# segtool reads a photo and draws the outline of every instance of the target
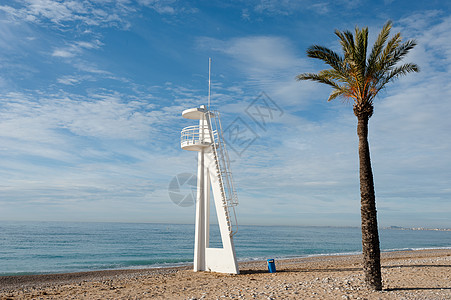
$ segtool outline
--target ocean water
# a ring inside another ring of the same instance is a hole
[[[166,224],[104,223],[36,222],[0,222],[0,276],[11,275],[56,273],[114,269],[145,268],[184,265],[193,261],[194,225]],[[324,227],[254,226],[240,226],[238,234],[234,238],[238,261],[260,260],[271,258],[275,259],[333,254],[358,254],[361,250],[361,234],[359,228]],[[381,250],[387,251],[413,249],[451,248],[451,231],[420,231],[380,229]],[[220,246],[218,229],[213,226],[211,236],[211,247]]]

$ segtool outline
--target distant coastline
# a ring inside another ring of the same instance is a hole
[[[414,228],[416,227],[409,228],[397,226],[388,226],[390,227],[385,227],[382,229],[400,230],[407,230],[424,231],[451,231],[451,228],[426,228],[420,227]]]

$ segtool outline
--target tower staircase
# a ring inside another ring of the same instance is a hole
[[[232,236],[236,234],[238,230],[238,225],[235,208],[238,204],[238,200],[237,193],[235,189],[230,164],[230,160],[223,135],[223,131],[219,111],[213,111],[212,114],[207,114],[206,118],[211,144],[215,165],[215,175],[219,183],[221,189],[222,203],[225,210],[229,233]]]

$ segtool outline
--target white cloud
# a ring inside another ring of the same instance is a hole
[[[84,9],[82,5],[73,5],[77,2],[59,2],[51,0],[28,0],[28,13],[34,16],[41,16],[50,20],[55,23],[59,23],[62,21],[70,20],[74,17],[72,13],[75,9],[83,13]]]
[[[421,14],[414,14],[411,19],[403,19],[399,22],[399,26],[394,29],[400,31],[407,38],[414,38],[418,44],[404,61],[414,61],[420,66],[422,74],[429,73],[433,76],[438,72],[451,72],[451,46],[449,42],[449,33],[451,29],[451,17],[442,15],[441,11],[426,11]]]
[[[296,0],[258,0],[252,2],[254,6],[254,11],[261,14],[280,15],[285,16],[301,12],[310,12],[312,11],[318,14],[323,15],[333,10],[338,11],[337,7],[338,8],[343,7],[346,9],[359,6],[362,2],[356,0],[352,1],[346,0],[339,0],[332,2],[328,1]]]
[[[72,76],[64,76],[62,77],[57,79],[57,82],[62,84],[69,85],[74,85],[79,83],[80,81],[80,79]]]
[[[250,20],[250,16],[249,11],[248,9],[242,9],[241,15],[242,19],[246,20]]]
[[[88,101],[76,95],[57,94],[47,97],[26,95],[18,93],[10,93],[7,97],[1,111],[0,131],[4,137],[22,140],[48,141],[54,143],[59,140],[58,130],[65,129],[78,136],[119,139],[141,139],[148,138],[155,130],[150,126],[158,122],[162,112],[152,110],[152,105],[146,102],[134,101],[125,102],[121,94],[91,94]]]
[[[100,48],[101,45],[103,45],[99,40],[95,40],[90,42],[84,41],[78,41],[69,46],[66,46],[62,48],[56,49],[52,52],[52,56],[66,58],[70,58],[82,54],[83,50],[86,49],[96,49]]]
[[[138,0],[138,2],[142,5],[150,7],[157,11],[159,13],[174,14],[175,10],[173,6],[176,2],[175,0]]]
[[[14,21],[26,21],[36,23],[42,23],[49,22],[54,24],[59,29],[64,30],[69,23],[77,22],[91,26],[113,26],[127,29],[131,25],[126,21],[124,17],[134,12],[124,1],[102,2],[102,7],[101,9],[95,1],[67,1],[45,0],[27,0],[24,2],[15,3],[19,7],[16,7],[6,5],[0,6],[0,11],[5,11]]]
[[[233,65],[241,72],[246,75],[246,79],[245,84],[251,87],[258,92],[265,91],[271,97],[281,105],[287,105],[300,104],[308,100],[302,96],[307,94],[294,79],[296,75],[310,68],[311,63],[305,59],[298,56],[295,52],[295,48],[287,38],[274,36],[251,36],[249,37],[235,38],[228,40],[220,40],[208,38],[202,38],[198,41],[200,48],[210,48],[226,55],[232,58]],[[317,86],[313,84],[306,84],[309,91],[319,90]]]
[[[7,54],[14,53],[23,53],[25,48],[27,48],[29,43],[33,41],[33,37],[30,37],[31,31],[27,24],[14,24],[8,21],[9,20],[0,19],[0,25],[2,30],[0,30],[0,46],[2,50],[0,53],[0,57]]]
[[[174,118],[180,119],[178,108],[176,113],[170,108],[161,108],[146,97],[138,97],[103,91],[84,96],[61,92],[54,94],[36,91],[35,93],[11,93],[2,95],[2,101],[0,105],[0,156],[0,192],[2,196],[0,201],[12,211],[17,207],[22,207],[25,216],[30,206],[46,207],[53,211],[61,209],[63,215],[70,211],[75,220],[89,215],[78,207],[89,205],[92,215],[105,213],[105,200],[111,205],[115,204],[124,213],[131,204],[155,208],[156,202],[161,202],[164,210],[170,210],[174,204],[168,199],[166,189],[171,177],[175,175],[192,160],[181,159],[179,145],[179,135],[177,131],[168,130],[167,125]],[[37,219],[45,218],[45,209],[42,215],[36,215]],[[16,219],[24,216],[16,215]]]
[[[295,67],[302,64],[300,60],[295,56],[291,43],[288,39],[274,36],[255,36],[253,37],[233,39],[223,44],[223,48],[217,48],[217,50],[222,51],[233,57],[241,63],[245,63],[253,68],[249,69],[245,68],[250,75],[256,72],[261,74],[270,71],[285,70],[289,67]]]
[[[95,63],[91,63],[86,61],[80,60],[78,60],[73,63],[73,65],[74,67],[79,70],[82,71],[89,73],[100,75],[105,75],[110,76],[112,75],[111,72],[104,70],[103,70],[96,65]]]
[[[65,49],[55,49],[52,54],[52,56],[66,58],[74,57],[76,54],[73,52],[69,50]]]
[[[165,15],[172,15],[182,13],[196,13],[198,10],[195,8],[189,6],[189,2],[182,2],[175,0],[137,0],[140,5],[148,7],[156,11],[157,13]]]
[[[53,58],[59,58],[70,65],[61,67],[66,68],[72,66],[78,74],[78,79],[86,73],[85,77],[91,74],[102,75],[112,79],[113,75],[95,62],[88,60],[86,52],[94,52],[104,46],[100,39],[102,38],[99,29],[94,27],[118,26],[124,30],[127,23],[124,18],[135,11],[122,6],[128,4],[124,1],[118,2],[107,2],[100,4],[89,1],[64,1],[42,0],[30,0],[10,6],[4,5],[0,7],[2,15],[0,37],[0,46],[7,51],[0,53],[0,60],[7,79],[13,87],[17,77],[26,78],[42,70],[29,70],[35,64],[26,62],[31,58],[29,53],[33,53],[33,59],[45,64],[50,62],[48,57],[41,57],[47,55]],[[61,61],[52,61],[55,67],[56,82],[68,85],[75,85],[74,77],[63,77],[58,73],[62,68],[57,64]],[[39,26],[46,29],[46,34],[39,30]],[[69,73],[74,70],[66,70],[65,73]],[[17,60],[18,56],[23,58]],[[34,16],[30,20],[29,16]]]
[[[90,42],[84,41],[79,41],[75,43],[75,47],[87,49],[96,49],[101,48],[99,47],[103,45],[103,43],[98,40],[94,40]]]

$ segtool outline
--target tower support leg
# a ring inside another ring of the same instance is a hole
[[[194,271],[205,271],[205,259],[206,245],[205,243],[206,239],[205,216],[205,191],[204,154],[204,149],[198,153],[198,166],[197,187],[196,210],[195,240],[194,251]]]

